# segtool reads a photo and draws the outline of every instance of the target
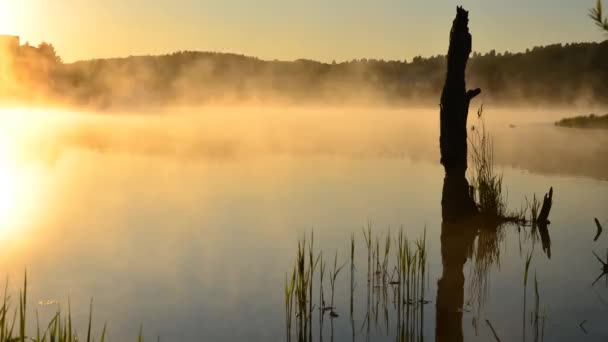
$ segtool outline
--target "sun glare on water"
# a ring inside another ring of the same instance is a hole
[[[13,164],[6,150],[6,146],[0,146],[0,237],[7,228],[6,225],[10,225],[12,222],[11,214],[18,210],[19,194],[19,174],[16,165]]]
[[[11,116],[21,114],[19,111],[0,110],[0,241],[15,235],[27,222],[28,217],[35,217],[30,212],[33,203],[36,203],[36,183],[35,174],[30,171],[24,163],[19,160],[19,146],[22,142],[20,139],[25,128],[22,123],[17,124],[15,120],[11,119]]]

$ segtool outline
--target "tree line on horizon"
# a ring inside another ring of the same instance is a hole
[[[393,105],[434,104],[441,91],[446,69],[446,56],[415,57],[410,61],[400,60],[355,59],[340,63],[325,63],[303,59],[292,61],[269,61],[238,54],[194,51],[182,51],[164,55],[89,60],[64,64],[52,44],[44,42],[36,47],[25,44],[0,58],[0,102],[57,102],[63,104],[93,107],[97,109],[146,106],[261,103],[284,104],[386,104]],[[518,53],[490,51],[484,54],[472,52],[466,75],[471,85],[484,89],[483,101],[501,104],[537,104],[568,105],[580,103],[608,104],[608,40],[598,43],[571,43],[540,46]],[[601,0],[597,0],[596,7],[589,9],[589,16],[600,29],[608,33],[608,18],[604,17]]]
[[[16,92],[1,94],[4,99],[8,97],[31,101],[50,101],[79,106],[90,106],[96,108],[124,108],[148,106],[258,103],[287,104],[387,104],[392,105],[435,104],[440,94],[445,75],[446,57],[442,55],[427,57],[415,57],[411,61],[395,60],[357,59],[339,63],[325,63],[302,59],[294,61],[268,61],[243,55],[211,52],[184,51],[158,56],[137,56],[63,63],[51,44],[43,43],[38,48],[25,47],[29,57],[17,59],[13,66],[16,82],[22,83]],[[484,54],[473,52],[467,71],[470,84],[484,89],[483,101],[501,104],[540,104],[566,105],[582,102],[600,104],[608,104],[608,40],[600,43],[587,43],[557,44],[532,48],[520,53],[490,51]]]

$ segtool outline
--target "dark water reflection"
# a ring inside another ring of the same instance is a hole
[[[604,340],[608,333],[605,324],[607,287],[594,284],[595,274],[601,271],[602,265],[594,260],[592,251],[606,246],[592,242],[595,232],[592,219],[583,219],[585,212],[600,210],[601,204],[591,201],[582,204],[574,198],[582,193],[595,199],[606,198],[606,183],[543,176],[543,183],[555,182],[559,188],[569,192],[558,197],[552,217],[553,224],[530,227],[520,227],[512,225],[492,226],[476,218],[455,219],[448,217],[450,201],[445,198],[449,185],[443,187],[443,219],[439,229],[431,229],[430,245],[439,244],[440,259],[439,269],[433,269],[424,296],[425,305],[417,306],[404,303],[402,308],[417,313],[403,324],[404,319],[399,309],[396,285],[385,286],[367,282],[367,294],[363,290],[355,291],[355,297],[366,298],[367,302],[359,300],[359,314],[350,319],[350,332],[344,325],[349,320],[346,316],[340,324],[331,319],[331,330],[323,326],[321,335],[330,340],[381,340],[489,341],[494,340],[567,341],[583,338],[596,341]],[[359,260],[360,273],[364,273],[365,260]],[[532,191],[531,184],[514,184]],[[431,256],[431,265],[438,266],[436,256]],[[381,246],[387,233],[385,229],[379,239]],[[364,286],[367,280],[362,275],[359,285]],[[528,259],[530,263],[529,271],[525,266]],[[537,176],[524,175],[525,179]],[[462,204],[451,202],[457,207]]]
[[[443,222],[441,229],[441,255],[443,271],[437,286],[436,323],[436,327],[435,331],[436,341],[464,341],[462,324],[464,304],[465,286],[464,266],[472,251],[476,233],[475,227],[470,225],[473,223],[455,223]]]

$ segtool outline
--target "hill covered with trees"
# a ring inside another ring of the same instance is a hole
[[[20,93],[7,94],[13,97],[45,99],[72,105],[81,105],[103,108],[137,107],[146,106],[260,103],[301,104],[381,104],[400,105],[437,103],[445,75],[446,56],[416,57],[410,61],[393,61],[361,59],[338,63],[323,63],[310,60],[282,61],[268,61],[242,55],[208,52],[183,51],[159,56],[141,56],[62,63],[50,45],[44,44],[40,54],[43,68],[37,67],[35,60],[14,65],[15,71],[24,82]],[[468,70],[469,85],[483,89],[483,101],[510,104],[552,104],[567,105],[582,101],[604,104],[608,102],[608,40],[601,43],[579,43],[536,47],[520,53],[498,53],[494,51],[485,54],[473,53]]]

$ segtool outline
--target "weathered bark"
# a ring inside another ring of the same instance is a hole
[[[457,7],[457,13],[451,30],[449,48],[447,59],[447,71],[445,84],[441,95],[440,116],[440,142],[441,162],[444,167],[446,175],[442,200],[444,220],[455,220],[472,216],[477,210],[473,197],[469,189],[469,184],[465,177],[467,166],[467,121],[470,101],[482,91],[478,89],[466,91],[465,74],[466,68],[472,45],[472,39],[468,26],[468,12],[461,7]]]
[[[449,49],[447,57],[447,72],[445,84],[441,95],[440,136],[441,161],[448,176],[464,176],[467,168],[467,126],[468,112],[470,101],[482,91],[478,89],[466,91],[465,74],[466,68],[472,46],[472,38],[468,26],[468,12],[461,7],[458,7],[451,31]]]

